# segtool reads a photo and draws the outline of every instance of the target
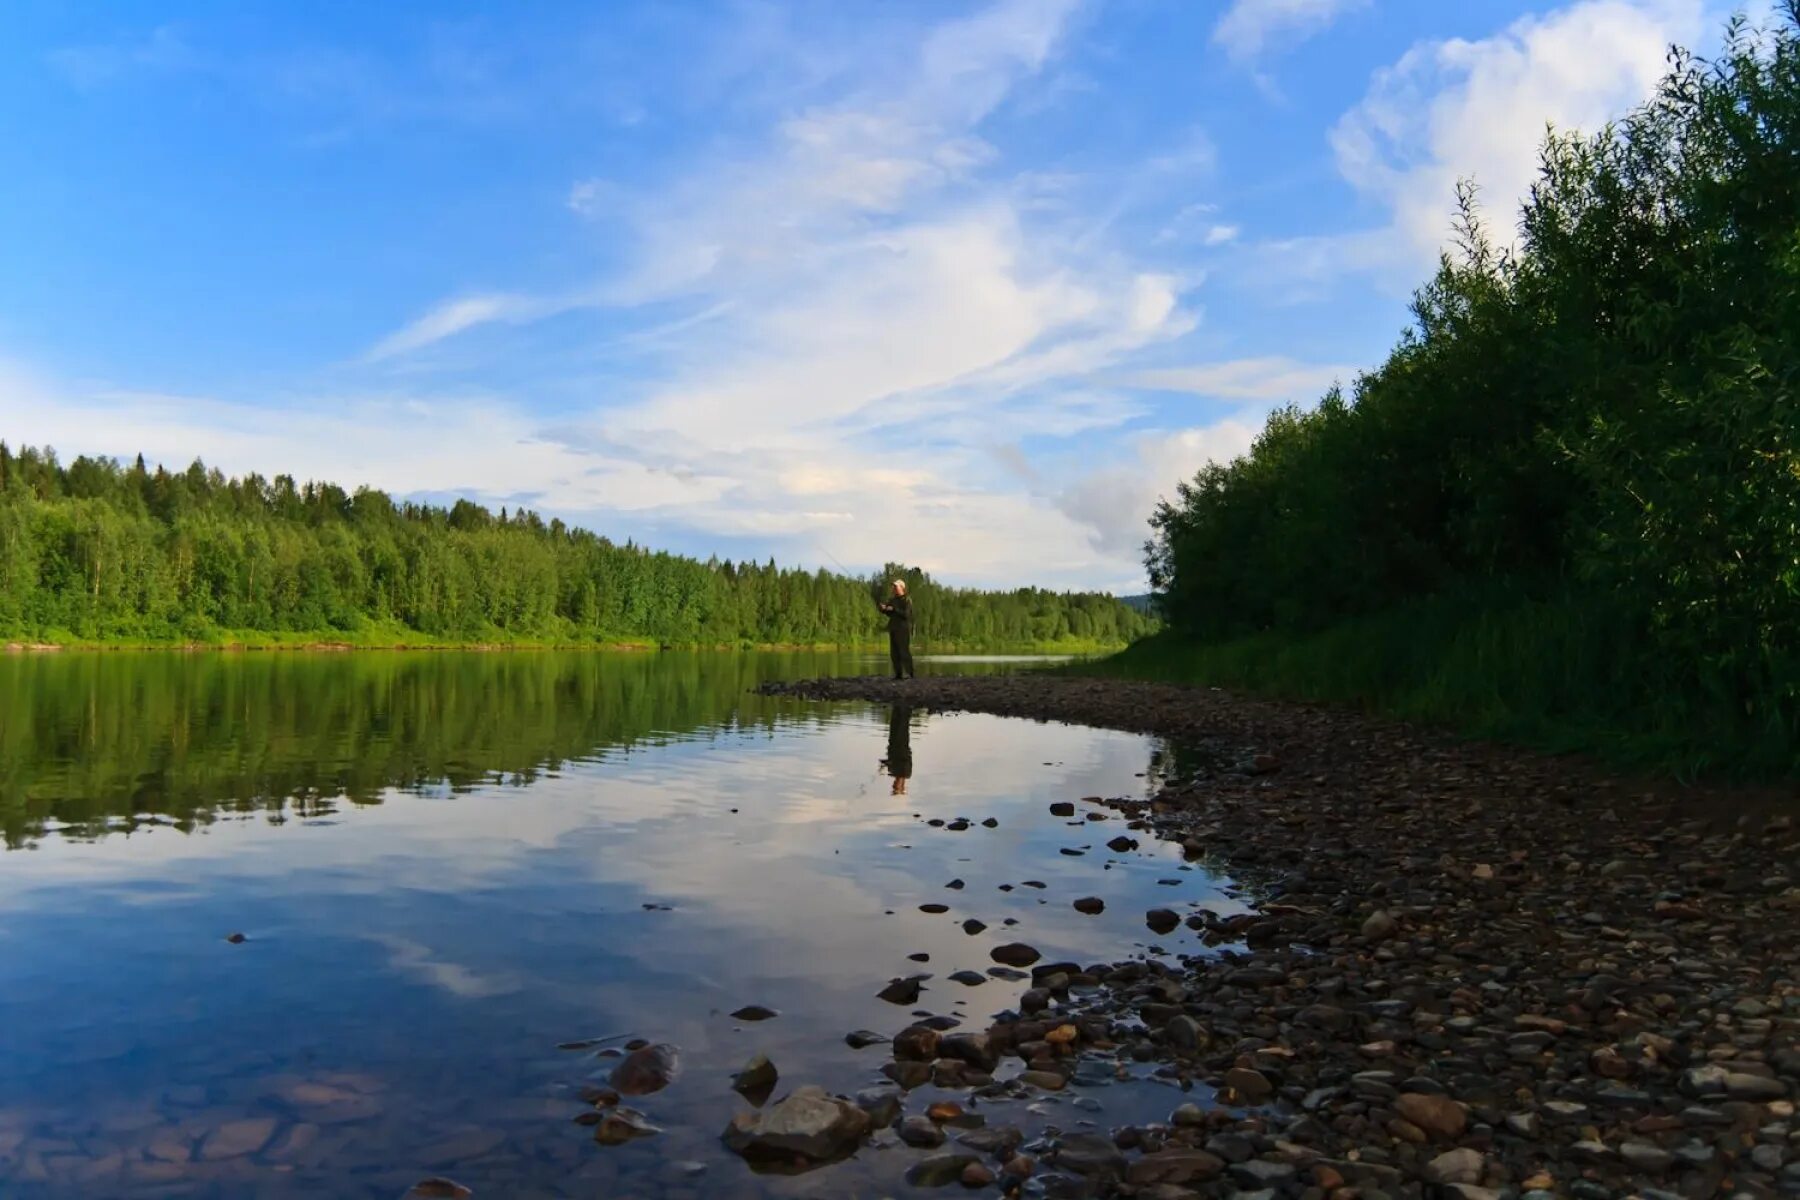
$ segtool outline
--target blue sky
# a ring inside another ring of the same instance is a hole
[[[0,438],[84,452],[370,484],[401,494],[520,505],[668,549],[858,569],[901,558],[956,582],[1140,589],[1144,521],[1157,498],[1209,459],[1242,453],[1270,407],[1316,396],[1385,355],[1448,230],[1454,181],[1474,177],[1501,237],[1509,236],[1545,124],[1592,129],[1650,92],[1671,41],[1706,49],[1726,12],[1704,0],[1071,0],[530,3],[77,4],[23,0],[0,20]]]

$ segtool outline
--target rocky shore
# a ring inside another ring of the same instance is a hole
[[[836,679],[765,686],[772,695],[884,702],[1096,725],[1165,735],[1187,749],[1187,770],[1152,797],[1082,800],[1253,885],[1262,903],[1251,915],[1151,910],[1144,920],[1169,953],[1160,962],[1040,963],[1031,947],[999,947],[1001,971],[1029,967],[1033,986],[982,1033],[909,1027],[895,1036],[886,1073],[898,1091],[841,1101],[809,1090],[799,1100],[852,1138],[896,1139],[923,1152],[908,1178],[1032,1195],[1351,1200],[1432,1196],[1462,1200],[1800,1196],[1800,826],[1792,798],[1688,790],[1617,780],[1586,764],[1471,743],[1344,712],[1244,699],[1213,690],[1028,674],[912,680]],[[1029,1140],[943,1101],[908,1116],[907,1092],[921,1084],[968,1089],[970,1103],[1063,1090],[1144,1063],[1195,1092],[1162,1123],[1076,1129]],[[804,1114],[769,1111],[775,1153],[792,1147]],[[759,1127],[750,1121],[732,1135],[754,1151]]]

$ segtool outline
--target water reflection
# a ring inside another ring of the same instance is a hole
[[[907,784],[913,773],[913,760],[911,746],[911,731],[912,709],[909,705],[897,704],[891,707],[888,718],[887,754],[880,764],[892,781],[891,792],[896,796],[906,794]]]
[[[35,838],[36,850],[0,856],[0,1196],[396,1196],[423,1174],[448,1173],[485,1195],[775,1196],[888,1194],[909,1159],[874,1151],[810,1177],[757,1178],[719,1148],[717,1135],[740,1104],[728,1080],[756,1052],[770,1055],[786,1089],[808,1081],[847,1091],[875,1082],[882,1051],[846,1048],[848,1030],[894,1031],[912,1018],[874,994],[892,976],[929,970],[920,1008],[977,1022],[1017,1000],[1014,982],[952,983],[957,970],[985,971],[992,944],[1027,939],[1050,956],[1085,960],[1150,949],[1141,913],[1155,904],[1236,907],[1217,882],[1159,843],[1114,855],[1104,845],[1117,826],[1049,817],[1050,800],[1137,792],[1155,746],[1130,735],[991,718],[816,707],[745,696],[750,679],[784,666],[719,657],[695,670],[667,655],[621,681],[579,664],[507,656],[339,657],[314,665],[193,660],[142,680],[101,658],[72,667],[93,674],[31,719],[65,754],[105,749],[108,730],[153,755],[93,772],[95,780],[156,779],[182,827],[153,824],[129,794],[81,808],[70,763],[44,752],[17,764],[18,730],[6,728],[7,778],[34,780],[38,819],[87,833],[111,820],[120,836]],[[613,1065],[563,1042],[635,1036],[682,1046],[684,1075],[641,1105],[662,1135],[604,1148],[577,1124],[579,1090]],[[226,778],[373,779],[390,774],[336,819],[271,791],[244,803]],[[1166,1113],[1173,1103],[1157,1084],[1112,1088],[1118,1120]],[[1069,903],[1084,894],[1106,897],[1105,914],[1081,918]],[[278,674],[294,670],[308,703],[284,700]],[[752,1003],[780,1014],[753,1024],[728,1015]],[[1086,1118],[1062,1100],[1028,1120]],[[234,762],[214,769],[196,761],[198,743]],[[577,711],[608,702],[636,713]]]
[[[797,706],[746,696],[759,681],[805,675],[867,672],[880,662],[871,656],[833,653],[617,653],[523,651],[500,653],[82,653],[0,656],[0,835],[13,847],[50,828],[71,836],[92,836],[168,819],[185,829],[224,813],[259,811],[299,818],[330,816],[338,803],[377,804],[389,790],[416,792],[442,787],[458,793],[496,781],[524,786],[582,760],[744,725],[767,729]],[[937,673],[1005,669],[989,662],[937,664]]]

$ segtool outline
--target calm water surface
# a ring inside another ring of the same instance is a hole
[[[1150,952],[1141,914],[1152,905],[1237,910],[1222,884],[1157,842],[1117,855],[1103,845],[1122,824],[1051,818],[1051,800],[1142,794],[1167,763],[1164,749],[1137,735],[997,718],[760,698],[747,693],[759,679],[880,669],[875,660],[816,655],[371,654],[77,654],[0,658],[0,1196],[396,1197],[423,1174],[446,1174],[492,1198],[908,1195],[900,1176],[916,1151],[868,1147],[851,1161],[797,1177],[755,1176],[717,1140],[740,1101],[728,1079],[755,1052],[768,1053],[787,1087],[813,1082],[844,1092],[878,1082],[883,1048],[851,1051],[841,1039],[853,1028],[892,1033],[914,1018],[874,995],[892,976],[930,971],[921,1006],[981,1024],[1015,1002],[1020,985],[997,979],[966,988],[946,976],[990,967],[989,948],[1014,939],[1078,961]],[[673,1042],[683,1049],[681,1077],[639,1105],[664,1133],[624,1147],[599,1146],[577,1124],[577,1090],[613,1064],[557,1044],[608,1035]],[[1147,1079],[987,1114],[1031,1129],[1162,1116],[1182,1097]],[[727,1014],[750,1003],[778,1010],[775,1020],[743,1024]],[[1018,670],[1023,663],[930,663],[935,671]],[[1069,903],[1101,895],[1107,912],[1084,918]],[[957,833],[928,821],[996,818]],[[1186,930],[1163,944],[1192,950]]]

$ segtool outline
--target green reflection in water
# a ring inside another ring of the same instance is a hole
[[[783,704],[747,694],[761,680],[868,668],[856,656],[815,652],[769,653],[518,651],[403,653],[81,653],[0,656],[0,831],[9,847],[23,845],[53,821],[79,837],[131,826],[151,815],[186,826],[223,810],[319,815],[341,797],[360,804],[378,803],[385,789],[465,788],[497,780],[525,783],[573,759],[731,725],[771,725]]]

